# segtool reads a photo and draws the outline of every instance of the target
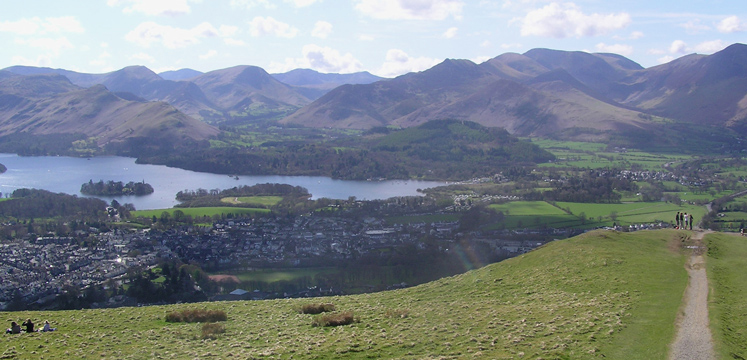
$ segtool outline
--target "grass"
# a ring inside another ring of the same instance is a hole
[[[747,278],[744,274],[744,270],[747,266],[747,238],[738,235],[718,233],[706,236],[707,254],[707,271],[711,293],[709,297],[709,313],[712,333],[719,359],[744,359],[747,354],[747,312]]]
[[[628,169],[634,164],[639,166],[642,170],[659,171],[665,163],[682,161],[692,158],[688,156],[667,154],[659,154],[629,149],[625,152],[614,152],[606,151],[607,144],[581,142],[561,141],[542,139],[530,139],[533,143],[554,154],[557,158],[556,162],[539,164],[540,168],[574,167],[595,169],[612,167]]]
[[[311,303],[307,304],[302,304],[297,312],[304,314],[320,314],[326,312],[330,312],[335,311],[336,308],[334,304],[324,303]]]
[[[148,210],[141,210],[133,211],[131,214],[133,218],[142,217],[151,218],[154,216],[159,218],[163,212],[167,212],[173,218],[174,211],[181,210],[186,215],[192,216],[193,218],[206,216],[211,217],[217,215],[226,215],[230,214],[241,215],[257,213],[267,213],[271,210],[266,209],[235,207],[200,207],[196,208],[177,208]]]
[[[227,315],[225,311],[219,310],[193,309],[183,309],[183,310],[171,312],[166,315],[165,321],[170,323],[179,322],[191,323],[200,322],[206,322],[227,321]]]
[[[279,203],[284,199],[280,196],[249,196],[247,197],[229,197],[221,199],[222,202],[232,204],[248,204],[256,206],[271,207]]]
[[[617,214],[616,221],[618,225],[624,225],[646,223],[650,223],[658,221],[663,221],[669,223],[673,223],[675,214],[683,211],[694,215],[696,222],[700,220],[705,215],[706,211],[705,207],[694,205],[676,205],[671,203],[657,202],[645,202],[614,204],[599,204],[558,202],[556,205],[562,208],[567,208],[575,215],[585,214],[588,219],[595,219],[600,216],[607,219],[609,223],[613,222],[608,218],[613,212]]]
[[[308,276],[313,278],[315,276],[319,274],[331,274],[339,271],[335,268],[294,268],[290,269],[261,270],[235,273],[229,275],[235,275],[241,281],[259,281],[269,283],[280,281],[290,281]]]
[[[97,310],[0,313],[7,322],[30,318],[38,324],[48,319],[59,331],[0,337],[0,356],[11,358],[143,359],[156,358],[219,358],[334,359],[379,358],[383,359],[464,358],[510,359],[514,358],[579,359],[663,359],[674,334],[674,323],[687,280],[684,255],[678,248],[682,232],[671,230],[629,232],[595,231],[572,239],[553,242],[527,254],[460,275],[405,289],[370,294],[321,298],[314,302],[334,303],[338,311],[355,313],[355,321],[349,325],[334,327],[312,326],[308,315],[300,314],[295,310],[309,300],[300,299],[192,304]],[[165,322],[165,313],[196,308],[226,311],[229,320],[221,323],[226,331],[213,339],[200,339],[202,324]],[[733,326],[744,328],[743,322]]]

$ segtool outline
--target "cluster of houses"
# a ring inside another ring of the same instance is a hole
[[[78,240],[72,237],[46,236],[34,240],[20,239],[0,244],[0,310],[13,300],[29,303],[45,303],[53,299],[67,288],[83,289],[90,285],[103,283],[110,279],[116,279],[124,275],[129,267],[154,265],[160,256],[169,256],[170,250],[164,247],[155,247],[146,240],[147,236],[144,232],[134,233],[118,231],[97,234],[96,246],[83,247],[79,245]]]
[[[26,304],[49,301],[70,286],[80,289],[96,284],[104,284],[111,279],[118,281],[133,267],[142,268],[153,266],[161,259],[178,258],[185,263],[194,262],[209,271],[285,266],[318,266],[330,263],[337,259],[349,259],[366,254],[383,254],[394,248],[408,244],[423,248],[421,239],[427,236],[436,240],[443,251],[447,251],[456,238],[466,238],[458,232],[458,222],[414,223],[387,226],[382,220],[373,218],[357,219],[338,217],[307,215],[291,219],[283,218],[236,219],[217,222],[211,227],[183,226],[164,231],[138,230],[127,231],[119,230],[96,234],[95,246],[83,247],[73,238],[61,237],[41,237],[34,240],[21,239],[0,245],[0,309],[19,296]],[[470,241],[485,245],[495,253],[507,257],[528,251],[546,242],[537,238],[549,239],[568,236],[567,230],[544,229],[518,232],[505,230],[485,234],[477,232],[469,234]]]

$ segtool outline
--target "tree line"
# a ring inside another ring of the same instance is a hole
[[[80,191],[82,194],[98,196],[111,196],[134,195],[140,196],[151,194],[155,191],[151,185],[144,182],[135,182],[131,181],[125,184],[121,181],[116,181],[110,180],[106,182],[102,180],[94,183],[92,179],[87,183],[82,184]]]

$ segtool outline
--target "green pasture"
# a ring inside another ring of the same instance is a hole
[[[320,274],[329,274],[338,272],[338,269],[329,267],[331,268],[303,268],[281,269],[267,269],[234,273],[219,273],[223,275],[233,275],[243,282],[257,281],[271,283],[281,281],[290,281],[305,277],[310,277],[312,278]]]
[[[743,311],[747,308],[747,276],[744,276],[744,270],[747,266],[747,238],[734,234],[715,233],[707,235],[705,239],[708,250],[706,262],[710,289],[709,304],[710,327],[719,359],[736,359],[743,358],[747,352],[747,312]]]
[[[612,167],[628,169],[634,165],[643,170],[661,170],[665,163],[682,161],[692,158],[688,156],[665,154],[657,154],[630,149],[624,152],[605,151],[608,145],[600,143],[593,143],[536,139],[530,139],[533,143],[554,154],[557,158],[556,162],[539,164],[540,168],[566,167],[587,168],[591,169]]]
[[[271,210],[265,209],[237,207],[199,207],[195,208],[177,208],[148,210],[140,210],[134,211],[130,214],[135,218],[140,217],[152,218],[154,216],[158,218],[165,212],[169,213],[172,218],[175,211],[180,210],[186,215],[192,216],[194,218],[207,216],[210,217],[232,214],[237,215],[247,215],[261,213],[267,213]]]
[[[71,311],[51,311],[0,313],[7,322],[30,318],[38,324],[48,319],[58,330],[54,332],[0,336],[0,355],[4,358],[146,359],[223,358],[328,359],[467,359],[665,359],[674,335],[675,324],[687,280],[685,257],[678,247],[685,232],[661,230],[630,233],[594,231],[572,239],[553,242],[535,251],[473,271],[410,288],[369,294],[308,299],[221,302]],[[212,339],[201,338],[202,324],[168,323],[164,320],[167,313],[187,309],[223,310],[229,319],[221,323],[226,331]],[[330,328],[312,326],[312,316],[298,313],[297,308],[308,303],[331,303],[340,311],[351,311],[357,321],[349,325]],[[732,336],[740,336],[746,327],[743,314],[745,294],[736,292],[732,302],[735,322],[728,324]],[[736,280],[743,281],[740,263]]]
[[[271,207],[280,203],[284,198],[280,196],[246,196],[244,197],[230,197],[222,198],[221,201],[225,203],[234,204],[247,204],[260,206],[267,207]]]
[[[556,205],[564,209],[569,209],[571,213],[578,216],[583,213],[589,219],[597,219],[601,216],[607,222],[612,223],[610,215],[614,213],[617,215],[616,221],[618,225],[623,225],[643,223],[650,223],[658,221],[663,221],[669,223],[674,223],[674,217],[677,212],[686,212],[695,216],[695,221],[700,221],[706,212],[705,206],[689,205],[676,205],[671,203],[657,202],[643,202],[633,203],[611,204],[574,203],[564,202],[558,202]]]
[[[496,211],[500,211],[504,213],[504,215],[536,215],[540,216],[545,215],[555,216],[560,215],[566,215],[566,212],[544,201],[516,201],[500,204],[492,204],[488,207]]]

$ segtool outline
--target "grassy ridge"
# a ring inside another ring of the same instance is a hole
[[[31,317],[37,324],[48,318],[59,330],[55,332],[0,337],[0,347],[5,357],[84,358],[253,358],[257,357],[339,359],[346,358],[488,358],[493,359],[544,358],[595,359],[604,354],[607,359],[624,358],[659,359],[665,357],[667,345],[673,338],[675,316],[687,281],[684,265],[685,257],[678,249],[683,232],[661,230],[634,233],[594,232],[572,239],[554,242],[525,255],[460,275],[407,289],[371,294],[320,299],[314,301],[334,304],[339,312],[351,311],[360,322],[337,328],[312,327],[312,317],[294,311],[309,300],[301,299],[249,302],[234,302],[75,311],[1,313],[7,323]],[[219,309],[228,314],[224,332],[214,340],[201,340],[200,335],[201,324],[165,323],[166,313],[190,308]]]
[[[747,312],[747,278],[744,274],[744,270],[747,266],[747,239],[738,235],[718,233],[706,236],[706,243],[708,248],[707,259],[707,270],[711,292],[709,299],[709,313],[711,324],[711,328],[719,358],[728,359],[747,359]]]

